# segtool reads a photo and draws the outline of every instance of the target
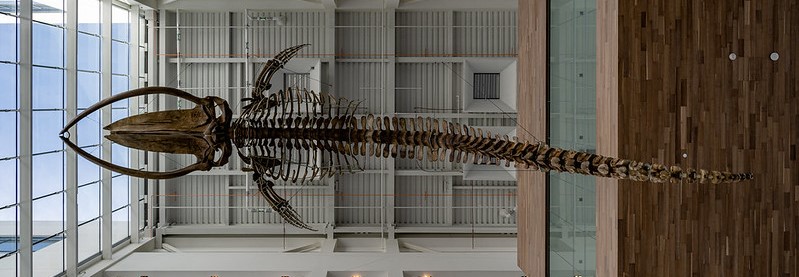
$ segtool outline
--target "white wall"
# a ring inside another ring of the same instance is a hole
[[[516,104],[517,86],[517,63],[515,60],[500,72],[500,99],[506,104],[513,110],[517,110]]]

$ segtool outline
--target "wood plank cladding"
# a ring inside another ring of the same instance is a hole
[[[597,89],[596,93],[597,113],[597,154],[618,158],[619,150],[618,139],[619,127],[618,108],[619,104],[618,81],[619,64],[618,15],[619,0],[601,0],[596,2],[597,6],[596,16],[597,20]],[[619,241],[618,222],[619,218],[618,209],[619,202],[618,198],[619,184],[618,179],[604,178],[596,178],[596,220],[597,224],[596,235],[596,270],[597,276],[618,276]]]
[[[598,97],[618,97],[598,100],[598,118],[618,120],[614,122],[600,122],[598,144],[609,143],[605,150],[618,146],[618,156],[689,167],[754,173],[755,180],[734,184],[657,184],[620,181],[616,187],[599,188],[605,183],[598,183],[598,211],[614,213],[618,217],[615,225],[598,217],[598,256],[608,253],[611,257],[598,258],[598,272],[610,276],[799,276],[799,163],[797,159],[799,140],[799,5],[796,0],[718,1],[673,0],[669,1],[626,1],[610,0],[598,6],[598,56]],[[608,243],[602,228],[617,240]],[[772,52],[779,52],[779,59],[773,62],[769,57]],[[619,23],[614,30],[600,30],[614,25],[614,21]],[[617,65],[618,71],[602,69]],[[736,54],[736,60],[729,59],[731,52]],[[609,84],[617,78],[618,87]],[[603,125],[612,129],[602,131]]]
[[[544,139],[546,132],[546,110],[547,76],[546,72],[548,60],[546,51],[547,31],[548,27],[546,19],[547,11],[546,1],[536,1],[518,0],[518,24],[517,33],[518,49],[517,68],[518,76],[525,76],[517,79],[517,102],[519,107],[518,122],[520,129],[529,131],[539,139]],[[527,276],[546,276],[546,236],[547,228],[546,213],[547,209],[545,176],[543,172],[527,171],[519,171],[517,175],[518,192],[517,207],[517,217],[518,235],[517,239],[518,265]],[[518,132],[520,138],[534,142],[534,138],[525,132]]]

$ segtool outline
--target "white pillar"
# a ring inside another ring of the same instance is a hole
[[[141,24],[139,15],[140,11],[139,5],[134,4],[129,8],[130,36],[131,38],[129,46],[130,55],[129,80],[129,89],[135,89],[139,87],[140,71],[140,30]],[[140,185],[144,180],[136,177],[130,177],[130,192],[129,199],[130,203],[129,212],[129,226],[130,242],[135,243],[139,242],[139,211],[140,207],[139,203]],[[139,113],[140,100],[144,97],[136,97],[129,100],[128,114],[133,115]],[[139,150],[131,150],[129,153],[131,167],[140,167]]]
[[[78,193],[77,174],[77,156],[74,151],[66,150],[65,153],[66,158],[65,163],[66,168],[65,177],[65,210],[66,215],[65,230],[65,247],[64,249],[66,274],[70,277],[77,276],[78,256],[78,220],[77,197]],[[78,0],[66,0],[66,11],[67,15],[66,22],[66,85],[65,89],[66,95],[66,123],[77,115],[77,56]],[[70,141],[77,145],[77,127],[73,127],[69,130],[70,136]]]
[[[158,15],[156,10],[148,10],[146,13],[146,18],[148,21],[148,42],[147,47],[148,51],[147,78],[148,86],[158,85],[159,68],[157,65],[158,58],[156,50],[158,46],[156,43],[159,31],[157,27]],[[145,232],[150,236],[154,236],[155,220],[155,213],[158,212],[154,209],[155,199],[153,195],[156,188],[156,180],[144,180],[147,187],[146,203],[147,203],[147,228]],[[147,157],[147,165],[146,170],[151,171],[158,169],[157,155],[149,152],[144,152]],[[157,96],[148,96],[147,112],[157,109],[158,101]]]
[[[112,85],[111,83],[112,79],[111,50],[112,44],[111,40],[112,24],[112,0],[101,0],[102,19],[101,30],[102,41],[101,52],[101,100],[111,96]],[[101,169],[101,251],[103,259],[111,259],[112,253],[112,179],[111,171],[107,169]],[[107,140],[101,140],[102,155],[102,159],[106,161],[111,161],[111,143]],[[101,109],[101,126],[106,126],[110,124],[112,111],[110,105]],[[108,135],[108,130],[103,130],[103,136]]]
[[[328,82],[335,87],[335,15],[335,8],[330,8],[325,11],[325,40],[325,54],[332,54],[329,56],[323,56],[323,60],[329,57],[327,70]],[[325,189],[325,221],[328,223],[326,231],[328,239],[334,239],[334,230],[336,221],[335,216],[336,197],[335,196],[335,181],[337,176],[328,178],[327,185]],[[331,88],[320,81],[321,85],[320,87],[322,91],[330,92]]]
[[[18,268],[19,276],[24,277],[32,276],[33,267],[32,244],[32,147],[32,50],[32,0],[21,0],[19,4],[19,76],[20,80],[19,87],[19,159],[18,163],[19,177],[19,237],[19,264]]]
[[[395,114],[395,69],[396,64],[395,37],[395,20],[396,10],[391,9],[384,11],[383,34],[383,51],[380,60],[383,70],[382,99],[383,97],[383,114],[387,115],[391,115]],[[383,198],[383,223],[385,224],[383,232],[387,232],[389,240],[394,238],[395,222],[395,183],[396,175],[394,158],[389,157],[384,159],[383,168],[386,174],[381,174],[381,178],[384,178],[384,195],[380,196]]]

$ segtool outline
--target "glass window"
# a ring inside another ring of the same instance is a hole
[[[0,14],[0,61],[9,61],[13,62],[17,61],[17,18],[3,14]]]
[[[77,105],[78,109],[85,109],[94,104],[100,101],[100,74],[91,72],[78,72],[77,77]]]
[[[64,149],[63,148],[63,143],[58,134],[63,126],[62,117],[63,119],[63,111],[33,111],[33,130],[32,134],[33,140],[32,145],[34,154]]]
[[[46,237],[42,236],[36,236],[32,237],[32,241],[36,242],[35,243],[32,248],[32,251],[36,252],[47,247],[48,246],[61,241],[65,238],[61,235],[57,235],[55,236]],[[19,240],[19,237],[14,238]]]
[[[100,72],[101,41],[100,37],[82,33],[78,33],[77,36],[78,40],[77,59],[77,69],[80,70]]]
[[[65,46],[64,48],[64,30],[61,28],[40,23],[34,22],[32,30],[33,42],[32,54],[33,64],[37,65],[63,68]]]
[[[100,180],[100,167],[93,163],[81,157],[78,157],[77,181],[79,186],[85,185]],[[83,149],[93,155],[99,154],[99,146],[95,147],[87,147]]]
[[[33,19],[37,21],[55,25],[63,26],[64,22],[64,1],[60,0],[33,0]]]
[[[129,152],[127,147],[117,144],[112,144],[112,159],[113,163],[118,165],[127,167],[129,164]]]
[[[78,226],[78,261],[83,261],[95,255],[100,253],[100,238],[101,240],[100,231],[100,219],[97,218],[91,221],[83,223]]]
[[[129,215],[129,206],[124,207],[124,208],[114,211],[112,217],[112,242],[115,243],[119,242],[129,237],[129,222],[130,224]]]
[[[119,93],[127,91],[129,87],[129,77],[122,75],[112,75],[112,94],[115,95]],[[114,103],[112,105],[113,108],[128,108],[128,98]]]
[[[96,182],[78,188],[78,224],[90,221],[100,216],[100,201],[101,198],[100,193],[100,182]]]
[[[32,84],[33,106],[34,109],[62,109],[64,101],[64,70],[33,66],[32,71]]]
[[[17,112],[0,112],[0,159],[12,157],[17,157],[17,142],[16,144],[17,136]],[[1,176],[15,176],[13,175],[0,175]]]
[[[101,8],[100,1],[96,0],[78,0],[78,31],[99,35],[101,30],[100,28],[101,14]]]
[[[113,6],[112,11],[112,23],[113,21],[112,30],[112,39],[127,42],[129,41],[129,15],[128,11],[124,9],[117,6]]]
[[[0,161],[0,176],[4,176],[0,180],[0,191],[3,191],[0,194],[0,208],[17,203],[17,170],[16,165],[17,161],[15,158],[10,160],[6,160]],[[5,223],[0,222],[0,228],[4,228],[1,225]],[[1,216],[0,221],[4,220]],[[6,235],[1,233],[0,233],[0,235]]]
[[[0,273],[4,276],[18,276],[17,274],[16,267],[18,260],[17,258],[18,254],[9,254],[8,256],[2,255],[0,255]]]
[[[33,236],[48,237],[61,232],[64,230],[64,211],[63,192],[43,198],[39,199],[33,201]]]
[[[128,112],[127,108],[114,108],[112,111],[112,122],[115,122],[128,116]]]
[[[0,110],[12,110],[17,108],[17,65],[0,63],[0,84],[0,99],[3,99],[0,102]],[[0,48],[0,54],[4,51]]]
[[[116,41],[112,41],[112,55],[111,59],[112,67],[112,73],[114,74],[127,75],[129,68],[129,45],[126,43]]]
[[[45,277],[49,277],[57,275],[64,271],[64,251],[63,234],[58,234],[55,236],[48,236],[46,240],[44,239],[38,241],[38,243],[34,243],[33,248],[36,252],[33,252],[33,276],[36,277],[40,276]],[[53,241],[58,241],[55,243],[49,243]]]
[[[4,209],[0,209],[0,237],[7,238],[17,238],[17,230],[15,222],[17,218],[17,207],[13,206]],[[0,257],[12,252],[15,252],[18,248],[18,240],[5,240],[0,241]],[[0,258],[0,275],[8,268],[9,257],[4,258]],[[15,274],[11,275],[3,274],[5,276],[15,276]],[[13,257],[9,260],[13,261]]]
[[[83,147],[92,145],[96,145],[100,143],[100,112],[95,112],[90,114],[82,120],[77,124],[77,142],[79,146]],[[96,149],[86,149],[86,151],[94,154],[99,156],[99,151]],[[82,110],[77,111],[81,112]]]
[[[116,210],[121,207],[129,204],[129,177],[123,175],[112,178],[112,209]]]
[[[592,152],[596,150],[595,135],[596,131],[595,90],[595,58],[596,8],[594,3],[568,0],[551,0],[549,34],[550,32],[549,85],[549,144],[553,146]],[[549,173],[548,194],[549,231],[549,274],[553,276],[595,276],[596,255],[595,250],[595,177],[564,173]]]
[[[33,198],[35,198],[63,190],[63,170],[64,166],[63,161],[63,152],[58,152],[41,155],[33,156],[33,166],[32,170],[33,178]]]
[[[4,5],[0,6],[0,11],[1,11],[5,13],[16,15],[18,14],[17,5],[18,7],[18,2],[16,1],[7,1],[9,2],[5,2]]]
[[[37,238],[33,243],[33,248],[38,250],[33,254],[34,270],[34,276],[53,276],[63,271],[63,258],[64,252],[62,238],[63,240],[64,220],[64,193],[59,193],[44,198],[33,201],[32,228],[33,236]],[[58,237],[59,242],[51,244],[47,240]]]

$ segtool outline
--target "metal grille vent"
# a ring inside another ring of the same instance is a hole
[[[474,73],[473,92],[473,99],[500,99],[500,73]]]
[[[284,90],[286,90],[290,87],[293,87],[303,89],[310,89],[310,73],[284,73]]]

